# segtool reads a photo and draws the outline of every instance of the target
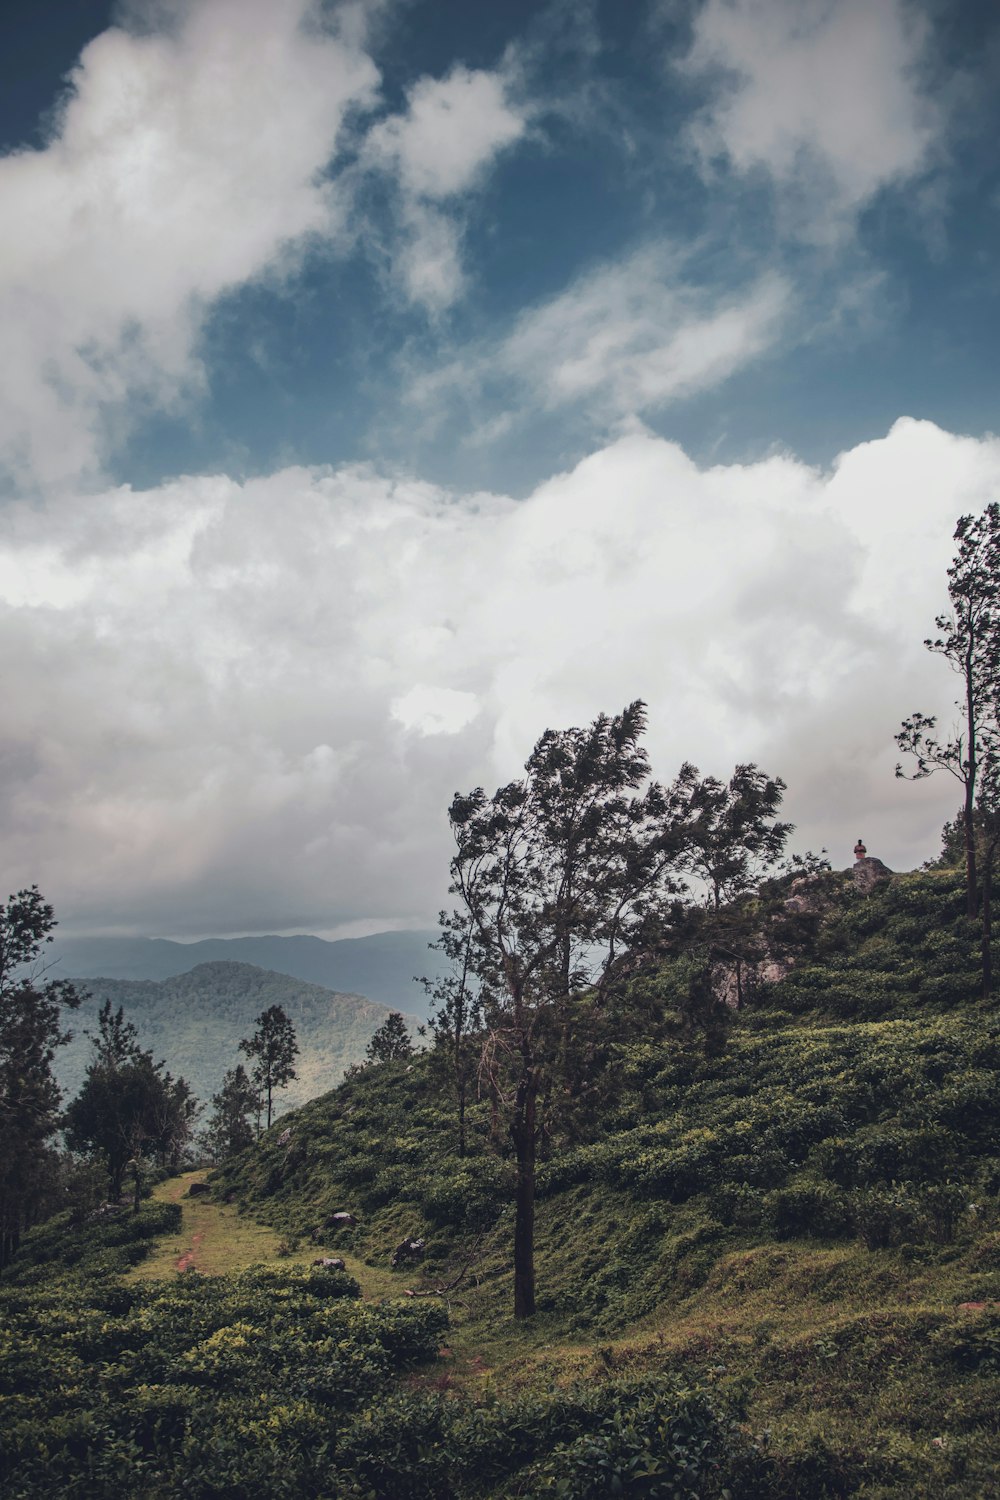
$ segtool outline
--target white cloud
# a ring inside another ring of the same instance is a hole
[[[292,469],[241,485],[225,477],[182,480],[142,495],[122,490],[82,499],[70,510],[18,509],[0,545],[0,648],[7,664],[0,750],[0,878],[11,888],[36,879],[68,927],[97,925],[184,934],[431,919],[443,898],[449,853],[445,811],[453,791],[513,777],[543,727],[578,724],[641,695],[650,702],[652,764],[667,779],[685,757],[719,774],[748,758],[785,777],[801,846],[828,844],[835,862],[847,865],[856,836],[897,868],[928,858],[955,794],[937,779],[915,788],[893,780],[895,728],[914,707],[947,712],[955,685],[920,642],[943,603],[956,514],[982,509],[1000,484],[1000,441],[954,437],[925,422],[900,421],[884,439],[850,450],[827,476],[784,456],[751,465],[699,469],[677,446],[637,431],[516,501],[497,495],[460,496],[358,467],[329,472]]]
[[[410,300],[435,312],[449,306],[460,295],[465,279],[461,260],[462,200],[479,187],[500,155],[525,135],[527,112],[513,101],[505,74],[456,66],[443,79],[420,78],[408,92],[406,110],[374,125],[367,135],[360,158],[364,167],[387,175],[399,191],[398,244],[391,251],[394,267]]]
[[[453,734],[466,727],[476,716],[479,710],[479,702],[475,694],[452,689],[419,684],[390,704],[391,716],[408,729],[415,729],[424,735]]]
[[[432,312],[446,309],[458,299],[467,283],[462,256],[462,231],[460,221],[455,217],[419,200],[404,200],[400,207],[398,224],[399,238],[395,245],[392,258],[394,275],[401,284],[407,300]]]
[[[457,402],[469,407],[473,420],[464,441],[481,445],[505,437],[523,414],[576,406],[597,423],[619,424],[716,386],[773,348],[788,331],[794,308],[793,290],[785,279],[772,271],[736,288],[699,285],[693,278],[698,256],[659,242],[583,274],[553,298],[522,311],[503,338],[461,349],[453,358],[433,368],[411,372],[406,391],[407,403],[421,409],[424,424],[444,418]]]
[[[52,139],[43,150],[21,150],[0,160],[0,213],[7,228],[0,251],[0,313],[5,329],[5,357],[0,379],[0,453],[14,469],[50,483],[75,479],[99,461],[105,420],[138,398],[165,402],[199,375],[194,349],[206,306],[220,294],[264,273],[312,237],[336,234],[340,216],[334,191],[323,177],[349,109],[372,101],[378,74],[359,44],[356,13],[343,33],[321,23],[315,0],[201,0],[148,13],[172,23],[163,30],[109,28],[84,49]]]
[[[602,410],[619,414],[647,411],[720,382],[770,346],[781,331],[788,302],[788,287],[777,275],[765,275],[748,288],[722,295],[685,281],[686,266],[662,247],[653,247],[585,275],[550,302],[523,314],[499,352],[499,363],[530,385],[548,407],[579,401],[595,402]]]
[[[393,116],[373,127],[366,140],[366,153],[372,161],[391,169],[405,192],[414,197],[438,202],[474,188],[496,156],[521,137],[525,129],[524,115],[511,104],[502,75],[482,70],[472,71],[458,64],[442,79],[421,78],[408,93],[406,113]]]
[[[724,155],[740,173],[764,168],[781,188],[802,232],[821,239],[845,230],[855,214],[881,190],[925,169],[941,121],[921,89],[919,73],[928,37],[928,23],[916,6],[895,0],[706,0],[695,19],[692,48],[683,66],[692,73],[716,78],[716,92],[694,130],[694,141],[705,162]]]

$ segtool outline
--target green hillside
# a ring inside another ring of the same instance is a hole
[[[639,979],[602,1022],[594,1099],[574,1138],[553,1141],[539,1175],[538,1238],[539,1317],[528,1334],[510,1323],[510,1167],[488,1150],[489,1113],[477,1105],[471,1155],[458,1160],[443,1057],[428,1056],[413,1073],[389,1067],[356,1078],[296,1114],[286,1147],[272,1136],[222,1174],[221,1185],[267,1221],[304,1236],[331,1211],[351,1209],[361,1220],[343,1242],[381,1265],[403,1234],[427,1239],[427,1257],[413,1286],[444,1285],[483,1233],[458,1317],[467,1349],[476,1347],[499,1385],[537,1391],[575,1378],[675,1378],[748,1399],[745,1431],[763,1434],[779,1494],[987,1495],[1000,1462],[995,1416],[1000,1384],[1000,1017],[977,1000],[974,941],[956,877],[930,874],[898,877],[883,891],[865,897],[841,876],[826,879],[828,914],[808,961],[734,1017],[724,1052],[707,1057],[702,1038],[685,1034],[670,1003],[677,977],[668,965]]]
[[[170,1204],[116,1224],[37,1230],[0,1284],[10,1354],[39,1375],[35,1390],[4,1410],[5,1493],[103,1495],[116,1480],[129,1495],[271,1495],[388,1500],[613,1495],[761,1500],[939,1500],[996,1495],[1000,1457],[1000,1015],[977,997],[975,932],[964,915],[961,881],[948,872],[901,876],[869,896],[839,875],[814,884],[821,919],[810,950],[780,983],[759,986],[720,1040],[687,1025],[679,1008],[684,965],[665,962],[640,972],[601,1009],[583,995],[568,1032],[588,1057],[590,1089],[553,1119],[540,1166],[537,1229],[538,1315],[524,1324],[511,1319],[511,1162],[492,1140],[489,1106],[471,1103],[468,1155],[458,1157],[449,1061],[445,1049],[363,1070],[294,1113],[212,1178],[216,1198],[282,1234],[289,1268],[257,1270],[189,1282],[123,1281],[121,1272],[178,1224],[154,1221]],[[322,1254],[348,1258],[353,1284],[293,1264]],[[392,1273],[391,1254],[405,1236],[425,1240],[423,1261]],[[348,1210],[358,1223],[338,1230],[330,1216]]]
[[[92,1053],[87,1033],[96,1031],[97,1011],[105,1000],[122,1007],[138,1032],[140,1045],[165,1060],[171,1073],[185,1077],[202,1102],[219,1090],[223,1074],[239,1060],[238,1042],[253,1033],[255,1017],[271,1005],[281,1005],[292,1020],[300,1049],[296,1080],[275,1097],[279,1113],[331,1088],[351,1065],[362,1060],[369,1039],[390,1013],[386,1007],[357,995],[344,994],[242,963],[211,962],[162,981],[92,978],[79,983],[90,995],[72,1018],[73,1041],[56,1054],[56,1069],[59,1081],[71,1097],[79,1088]]]

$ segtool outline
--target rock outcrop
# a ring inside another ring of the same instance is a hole
[[[858,889],[864,894],[870,894],[875,888],[891,879],[894,872],[876,857],[866,856],[857,860],[851,868],[850,873]]]

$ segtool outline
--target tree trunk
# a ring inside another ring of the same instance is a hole
[[[20,1231],[18,1227],[7,1225],[0,1234],[0,1267],[6,1266],[12,1261],[18,1250],[20,1241]]]
[[[991,915],[991,887],[996,848],[994,842],[988,849],[983,871],[982,892],[982,973],[983,999],[989,999],[992,991]]]
[[[963,817],[966,857],[967,913],[972,918],[976,918],[979,910],[974,812],[974,783],[967,780],[964,812]]]
[[[464,1069],[460,1056],[456,1062],[456,1081],[458,1100],[458,1153],[460,1158],[464,1158],[466,1154],[466,1081]]]
[[[974,675],[974,650],[973,633],[970,628],[968,646],[965,658],[965,677],[967,756],[965,775],[964,829],[966,853],[967,912],[973,919],[978,915],[979,905],[977,885],[976,846],[974,819],[977,772],[977,728]]]
[[[532,1073],[519,1087],[515,1117],[511,1124],[511,1134],[515,1149],[517,1174],[515,1193],[514,1266],[514,1319],[526,1319],[535,1314],[534,1228],[536,1125],[536,1100],[537,1084]]]

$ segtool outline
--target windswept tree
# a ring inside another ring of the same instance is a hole
[[[366,1048],[365,1056],[368,1063],[380,1063],[402,1059],[411,1056],[414,1050],[412,1040],[403,1015],[398,1012],[390,1012],[385,1022],[375,1031]]]
[[[240,1042],[238,1049],[254,1062],[252,1078],[264,1104],[266,1115],[266,1127],[270,1129],[273,1113],[273,1094],[296,1078],[295,1060],[299,1051],[293,1024],[281,1005],[274,1005],[263,1011],[255,1020],[256,1031],[251,1037]]]
[[[110,1196],[116,1200],[121,1196],[127,1169],[134,1173],[137,1199],[143,1163],[150,1159],[161,1165],[176,1167],[191,1136],[198,1105],[185,1079],[172,1077],[162,1061],[155,1061],[151,1051],[141,1049],[134,1026],[126,1020],[121,1006],[115,1011],[107,1000],[99,1011],[98,1032],[92,1039],[95,1055],[87,1070],[81,1090],[65,1110],[66,1140],[71,1149],[102,1158],[107,1166]]]
[[[535,1309],[534,1235],[536,1156],[539,1137],[539,1095],[571,1033],[574,1002],[585,989],[599,1006],[636,947],[641,945],[675,887],[673,873],[679,850],[669,794],[648,779],[648,758],[639,743],[646,723],[644,703],[636,701],[617,716],[600,715],[589,727],[545,732],[526,761],[525,776],[487,795],[481,787],[454,798],[448,814],[456,844],[450,889],[458,904],[444,924],[458,950],[468,944],[468,969],[478,984],[486,1030],[479,1074],[500,1125],[505,1126],[514,1154],[514,1315],[530,1317]]]
[[[675,791],[686,803],[686,844],[683,867],[704,885],[708,905],[715,911],[754,890],[780,860],[793,825],[778,820],[777,815],[787,786],[782,779],[770,777],[754,764],[738,765],[728,783],[711,776],[701,778],[696,767],[685,763],[675,784]]]
[[[679,862],[704,900],[688,911],[680,930],[687,935],[680,947],[700,960],[702,967],[695,966],[691,1005],[692,1013],[717,1016],[710,973],[711,964],[723,963],[734,977],[736,1005],[744,1003],[746,968],[760,961],[767,951],[768,938],[762,912],[754,898],[762,882],[781,860],[793,825],[777,818],[786,788],[784,780],[770,776],[753,763],[737,765],[728,783],[712,776],[702,777],[695,766],[684,764],[672,788],[675,807],[683,808],[684,848]]]
[[[925,639],[927,649],[942,656],[960,679],[960,694],[956,702],[961,718],[949,737],[939,735],[936,717],[917,712],[904,722],[895,739],[900,749],[912,758],[916,768],[908,772],[898,763],[895,775],[918,781],[942,769],[954,777],[963,788],[962,820],[968,916],[975,918],[979,913],[976,808],[981,789],[990,788],[984,800],[994,803],[1000,755],[1000,504],[991,503],[980,516],[961,516],[953,535],[958,547],[947,576],[951,611],[936,617],[937,637]]]
[[[44,902],[36,886],[11,894],[6,905],[0,905],[0,1266],[6,1263],[16,1251],[22,1234],[46,1209],[46,1185],[54,1176],[55,1158],[49,1144],[58,1127],[61,1095],[51,1069],[56,1049],[69,1038],[62,1025],[62,1010],[76,1008],[81,998],[66,980],[46,979],[42,955],[56,925],[52,907]]]

